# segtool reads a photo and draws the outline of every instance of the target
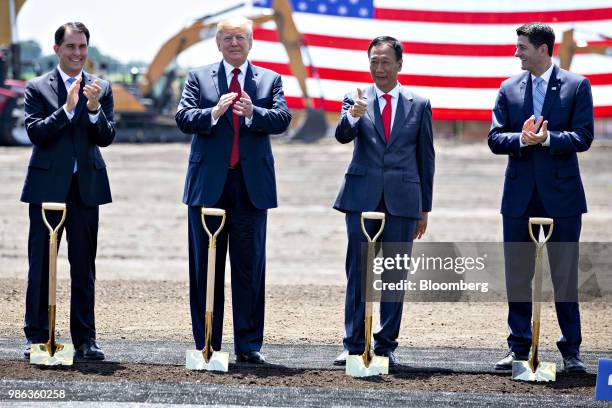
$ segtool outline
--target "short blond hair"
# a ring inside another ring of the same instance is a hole
[[[246,32],[249,42],[252,43],[253,31],[253,24],[252,20],[246,18],[241,16],[234,16],[222,20],[218,22],[216,29],[216,38],[218,42],[222,34],[225,30],[234,29],[238,28],[242,29]]]

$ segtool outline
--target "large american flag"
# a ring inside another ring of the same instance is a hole
[[[503,80],[520,72],[520,61],[514,57],[517,27],[529,21],[548,22],[554,29],[558,48],[564,31],[573,28],[575,41],[592,45],[612,45],[612,0],[499,0],[491,1],[469,0],[292,0],[294,22],[302,35],[309,51],[304,60],[309,67],[308,91],[325,110],[340,112],[343,94],[371,83],[366,50],[372,38],[388,34],[401,40],[404,46],[404,61],[399,80],[402,85],[431,100],[435,120],[490,120],[498,88]],[[282,74],[288,103],[291,108],[302,108],[301,91],[289,68],[287,56],[275,30],[275,23],[269,22],[254,30],[255,44],[249,58],[255,63]],[[612,56],[580,53],[574,56],[570,70],[586,76],[591,81],[596,117],[612,117]],[[253,7],[271,7],[272,0],[253,0]]]

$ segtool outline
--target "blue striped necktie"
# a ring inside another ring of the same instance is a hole
[[[543,105],[545,97],[545,91],[543,88],[543,84],[544,80],[539,77],[535,78],[532,80],[533,85],[532,90],[534,115],[536,120],[541,116],[542,110]]]
[[[67,84],[68,82],[68,87],[70,87],[76,80],[76,78],[72,77],[71,77],[66,80]]]

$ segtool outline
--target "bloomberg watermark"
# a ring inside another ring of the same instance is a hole
[[[361,279],[361,301],[391,302],[406,301],[422,302],[427,301],[454,302],[459,301],[510,302],[530,302],[534,300],[533,281],[536,265],[541,265],[542,279],[542,290],[535,295],[538,300],[564,302],[612,300],[612,243],[548,243],[541,254],[539,263],[534,243],[496,243],[452,242],[420,243],[392,243],[362,244]]]

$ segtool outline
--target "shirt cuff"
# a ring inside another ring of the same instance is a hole
[[[211,112],[211,129],[214,125],[215,126],[221,116],[219,116],[219,118],[215,119],[213,114]]]
[[[93,124],[95,124],[98,120],[100,113],[100,111],[98,111],[98,112],[94,114],[88,113],[90,122]]]
[[[63,105],[63,109],[67,116],[70,121],[71,121],[74,116],[74,112],[69,112],[66,107],[66,105]]]
[[[245,116],[245,125],[248,127],[250,127],[252,123],[253,117],[252,115],[250,118],[246,118]]]
[[[550,134],[548,131],[547,136],[546,140],[542,143],[542,146],[549,147],[550,145]]]
[[[350,114],[350,110],[348,113],[347,111],[347,119],[351,127],[354,127],[357,122],[358,122],[360,118],[356,117],[354,117]]]
[[[523,142],[522,134],[520,135],[519,136],[519,143],[521,148],[527,146],[527,144]]]

